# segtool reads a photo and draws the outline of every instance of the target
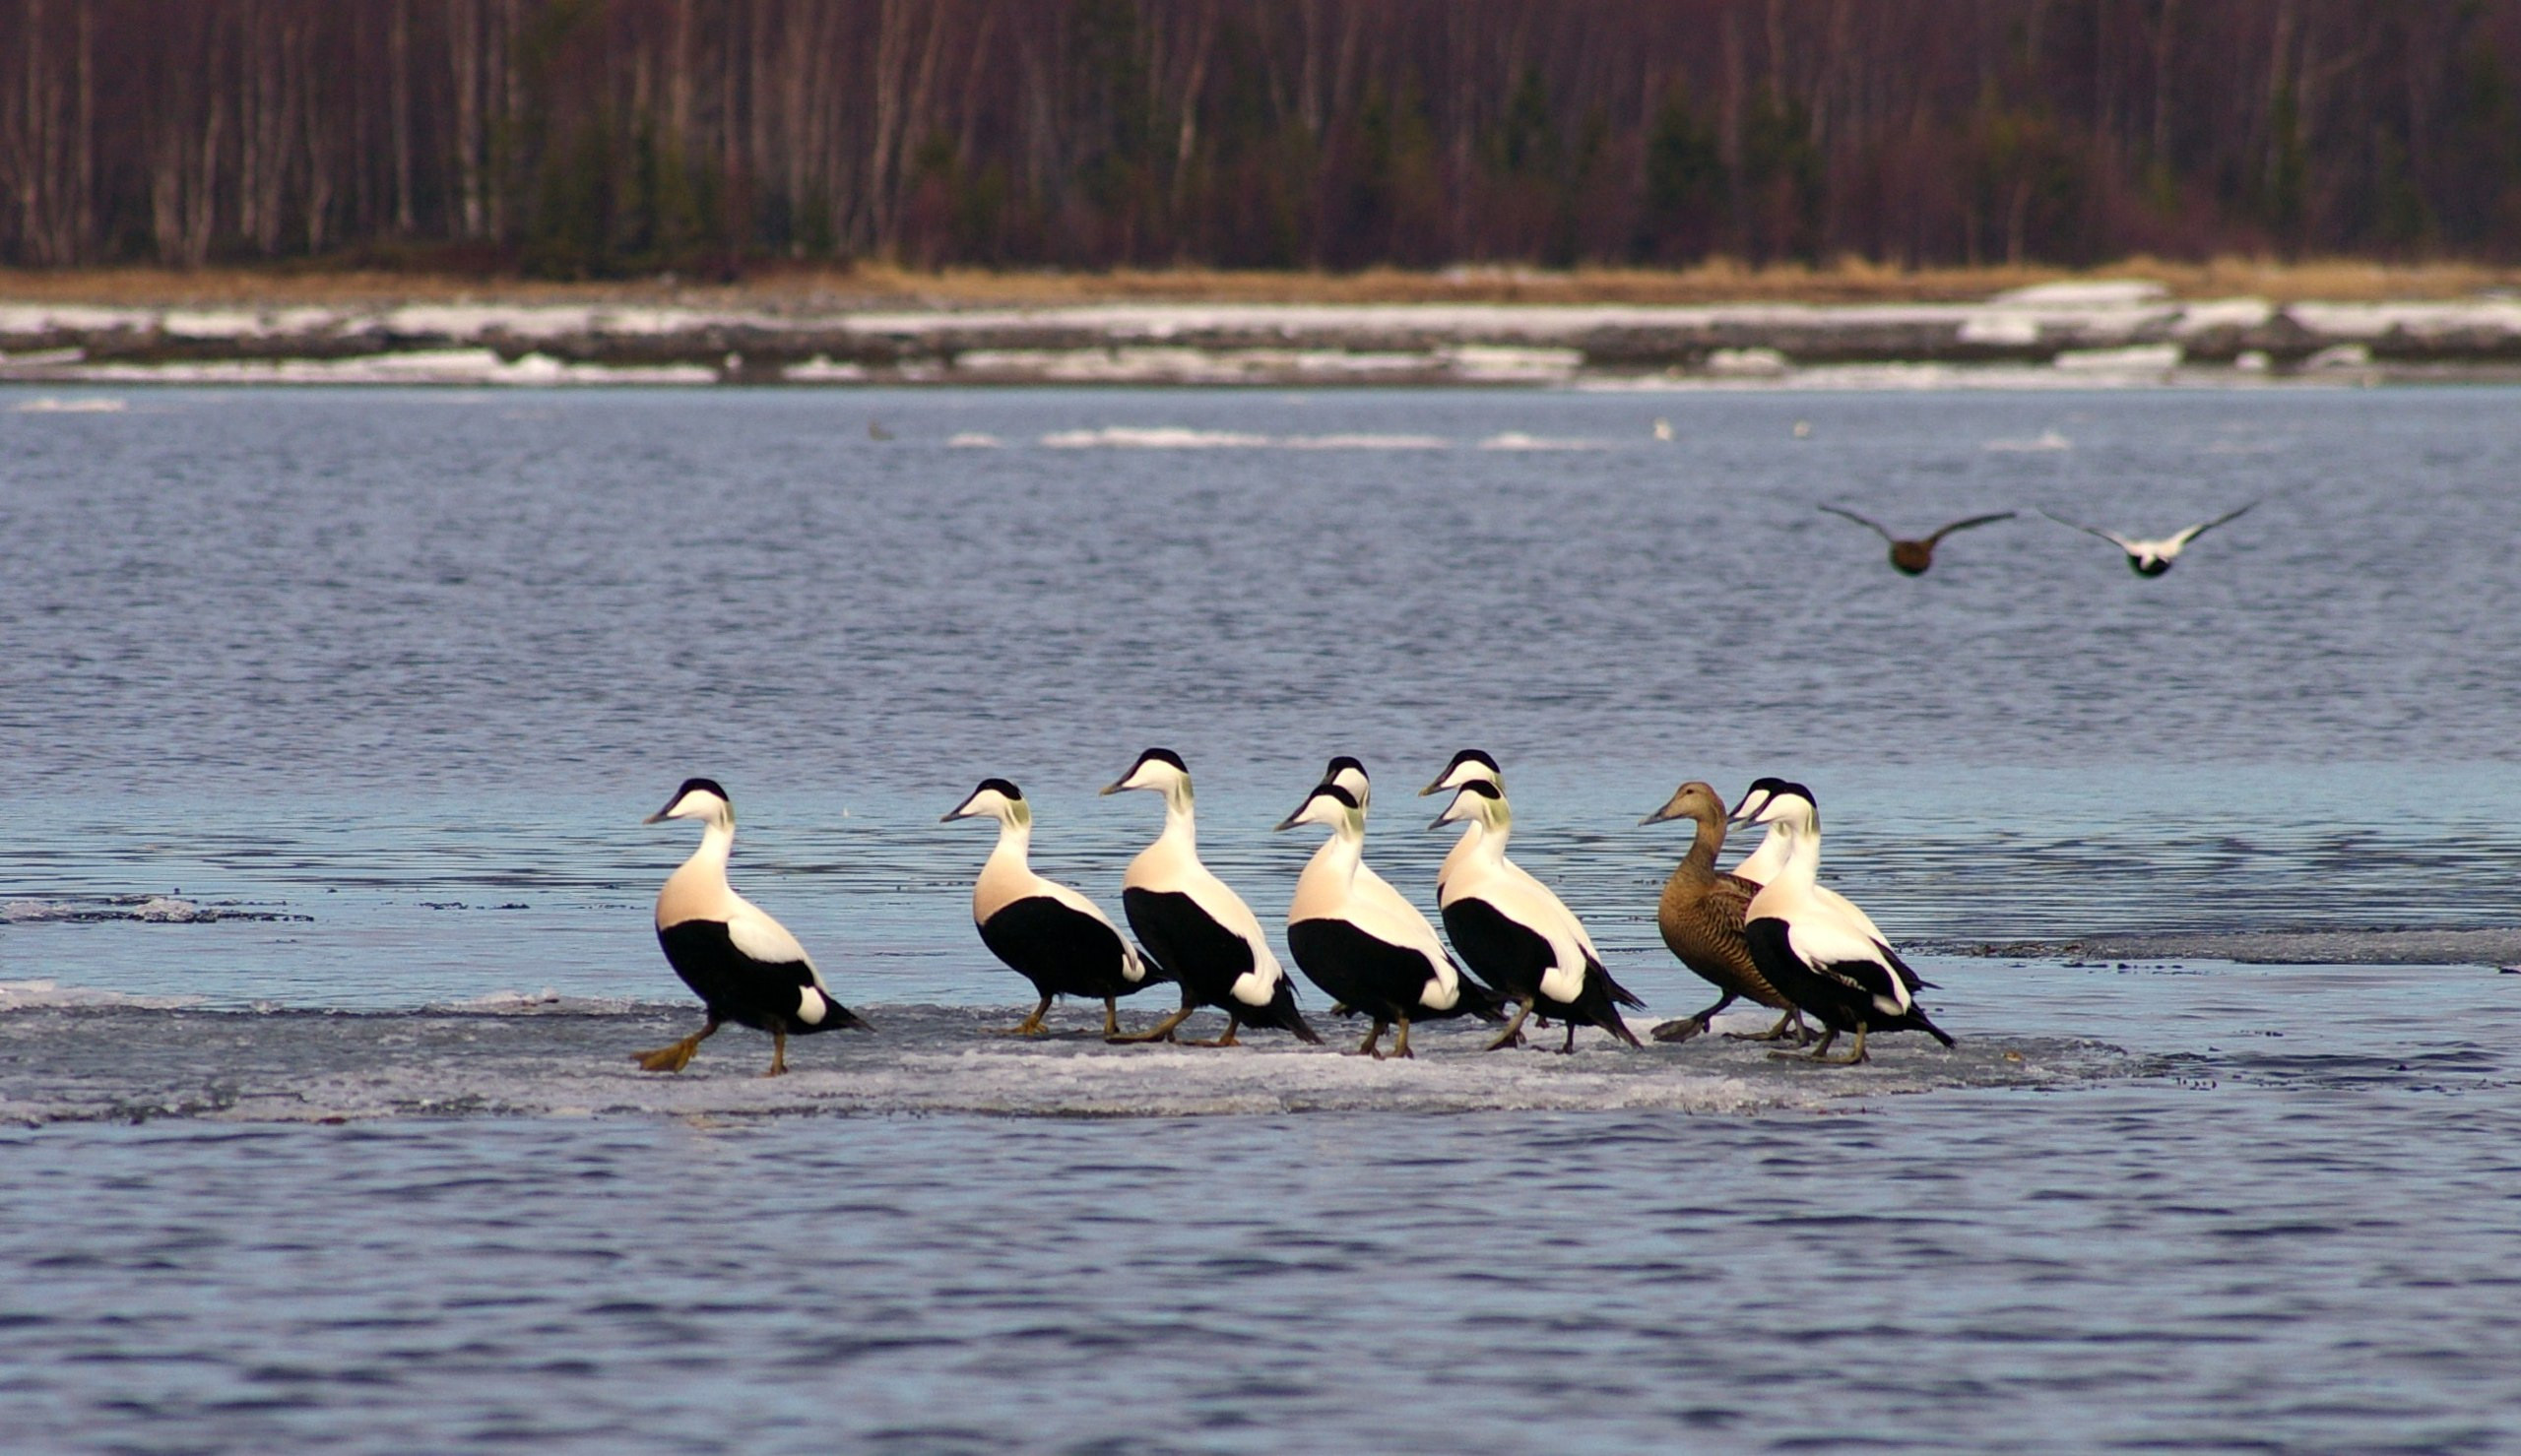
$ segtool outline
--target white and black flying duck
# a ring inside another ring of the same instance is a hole
[[[1582,922],[1550,889],[1505,856],[1513,815],[1501,789],[1491,782],[1477,780],[1464,784],[1431,829],[1459,821],[1475,825],[1476,847],[1439,889],[1441,916],[1454,947],[1475,976],[1518,1003],[1513,1018],[1487,1049],[1515,1045],[1536,1002],[1568,1025],[1563,1052],[1572,1052],[1578,1024],[1593,1025],[1634,1046],[1640,1044],[1616,1008],[1646,1004],[1611,979]]]
[[[1289,913],[1288,943],[1298,967],[1338,1003],[1372,1019],[1372,1029],[1357,1052],[1382,1057],[1378,1044],[1387,1028],[1397,1026],[1393,1054],[1409,1057],[1408,1033],[1412,1022],[1472,1014],[1491,1021],[1504,1020],[1496,994],[1458,970],[1423,915],[1403,901],[1396,912],[1388,901],[1358,892],[1366,811],[1351,792],[1333,783],[1317,787],[1298,809],[1275,827],[1281,831],[1302,824],[1324,825],[1331,833],[1303,869]]]
[[[1921,576],[1932,567],[1934,549],[1947,537],[1959,532],[2012,519],[2018,513],[2009,511],[1980,515],[1954,521],[1942,526],[1924,538],[1900,538],[1879,523],[1839,506],[1824,504],[1817,509],[1843,518],[1872,530],[1889,543],[1889,562],[1897,571],[1909,576]]]
[[[1781,1012],[1778,1024],[1765,1034],[1726,1034],[1736,1040],[1802,1040],[1800,1011],[1759,973],[1743,935],[1747,907],[1763,885],[1758,879],[1714,869],[1725,836],[1727,811],[1713,786],[1697,780],[1682,784],[1662,807],[1640,822],[1645,826],[1685,818],[1697,826],[1689,850],[1668,878],[1657,903],[1657,926],[1667,947],[1685,966],[1719,989],[1719,1000],[1694,1015],[1657,1025],[1650,1034],[1655,1042],[1683,1042],[1704,1033],[1719,1013],[1741,996]]]
[[[2262,501],[2254,500],[2233,511],[2161,538],[2133,538],[2065,519],[2041,508],[2040,513],[2055,522],[2110,541],[2125,552],[2130,569],[2141,577],[2157,577],[2169,571],[2182,550],[2202,534],[2246,514]]]
[[[1197,856],[1192,780],[1182,758],[1170,749],[1150,748],[1104,794],[1141,789],[1164,795],[1165,824],[1157,839],[1133,858],[1125,875],[1123,897],[1126,916],[1142,948],[1182,990],[1182,1006],[1152,1029],[1121,1041],[1171,1040],[1177,1027],[1200,1006],[1215,1006],[1229,1016],[1225,1032],[1212,1042],[1191,1044],[1223,1047],[1239,1045],[1237,1031],[1244,1026],[1287,1031],[1310,1045],[1320,1040],[1296,1006],[1291,982],[1269,947],[1258,919],[1245,901],[1208,870]]]
[[[1955,1045],[1914,1000],[1913,987],[1923,984],[1862,917],[1851,916],[1815,892],[1821,845],[1817,807],[1808,790],[1789,782],[1768,793],[1751,822],[1769,825],[1787,842],[1784,863],[1747,906],[1744,937],[1762,977],[1829,1030],[1810,1056],[1849,1065],[1865,1061],[1867,1033],[1920,1029],[1948,1046]],[[1854,1043],[1847,1056],[1833,1059],[1826,1054],[1839,1033],[1853,1031]]]
[[[1008,780],[993,778],[984,782],[940,822],[973,817],[995,818],[1001,826],[998,840],[975,884],[971,908],[982,941],[1001,961],[1030,981],[1041,998],[1029,1016],[1005,1035],[1034,1036],[1044,1034],[1043,1018],[1058,996],[1098,997],[1105,1005],[1104,1036],[1118,1038],[1117,997],[1132,994],[1153,981],[1144,961],[1100,909],[1080,893],[1033,872],[1028,863],[1033,815],[1019,789]]]
[[[656,901],[655,923],[663,950],[679,976],[704,1002],[707,1018],[698,1033],[634,1058],[647,1071],[678,1072],[688,1064],[698,1045],[726,1021],[771,1033],[775,1050],[767,1076],[784,1074],[787,1037],[870,1025],[838,1002],[803,947],[787,929],[733,890],[726,874],[736,828],[730,797],[716,781],[697,778],[685,781],[666,806],[643,822],[695,818],[705,826],[700,846],[667,880]]]
[[[1482,749],[1464,749],[1456,752],[1437,779],[1418,792],[1423,797],[1446,791],[1456,791],[1471,782],[1485,782],[1503,791],[1502,773],[1495,759]],[[1458,837],[1440,866],[1437,879],[1440,900],[1445,886],[1457,867],[1466,861],[1475,849],[1481,830],[1474,822]]]

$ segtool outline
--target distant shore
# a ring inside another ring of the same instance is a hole
[[[0,272],[0,381],[40,384],[728,384],[1572,385],[1609,388],[2088,386],[2234,382],[2521,381],[2521,270],[2333,263],[2170,265],[2140,260],[2085,275],[2025,268],[1912,273],[1867,268],[1550,273],[1507,268],[1326,275],[1168,272],[1075,275],[783,269],[723,285],[667,279],[580,284],[440,276],[275,270]]]

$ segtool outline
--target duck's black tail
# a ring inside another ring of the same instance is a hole
[[[1922,1009],[1912,1005],[1904,1019],[1902,1025],[1924,1031],[1948,1048],[1956,1046],[1955,1040],[1930,1021]]]

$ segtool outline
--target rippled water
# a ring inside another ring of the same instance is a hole
[[[2521,1437],[2521,1326],[2512,1321],[2517,978],[2483,967],[2240,968],[2214,958],[2238,935],[2296,929],[2380,961],[2521,923],[2512,683],[2521,680],[2521,401],[2505,390],[1927,396],[1011,392],[515,394],[162,391],[118,413],[0,413],[0,739],[10,758],[0,925],[0,1389],[17,1446],[136,1450],[496,1446],[1149,1450],[1801,1448],[2498,1449]],[[1422,899],[1443,844],[1411,791],[1465,742],[1507,763],[1520,859],[1561,888],[1655,1019],[1709,999],[1656,944],[1650,904],[1680,838],[1635,825],[1682,778],[1792,773],[1821,794],[1833,879],[1919,948],[1958,1052],[1895,1039],[1861,1071],[1784,1066],[1740,1044],[1483,1056],[1454,1029],[1400,1065],[1264,1044],[1231,1054],[987,1039],[1022,989],[977,946],[964,908],[987,833],[934,820],[986,774],[1018,779],[1040,810],[1036,863],[1109,899],[1156,805],[1092,794],[1151,741],[1181,748],[1199,781],[1202,852],[1274,923],[1310,843],[1266,832],[1335,751],[1378,770],[1373,859]],[[761,1082],[762,1040],[730,1031],[679,1080],[637,1076],[623,1058],[689,1024],[645,917],[687,833],[636,824],[687,773],[726,780],[743,817],[737,879],[797,931],[878,1032],[799,1042],[792,1078]],[[1908,527],[2009,506],[2162,532],[2268,496],[2156,582],[2134,579],[2105,544],[2035,517],[1956,537],[1913,582],[1825,499]],[[2067,941],[2150,933],[2167,961],[2078,965]]]

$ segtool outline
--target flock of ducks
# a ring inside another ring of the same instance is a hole
[[[1443,937],[1419,908],[1363,861],[1372,782],[1357,758],[1337,757],[1277,831],[1312,825],[1326,832],[1297,880],[1283,938],[1298,971],[1332,1001],[1331,1014],[1364,1017],[1371,1026],[1354,1054],[1408,1057],[1412,1024],[1469,1016],[1499,1026],[1488,1050],[1519,1045],[1532,1017],[1564,1023],[1566,1052],[1584,1026],[1640,1046],[1619,1008],[1645,1005],[1610,975],[1584,924],[1552,890],[1507,856],[1513,819],[1497,761],[1483,751],[1462,750],[1420,794],[1454,794],[1431,828],[1463,825],[1436,879]],[[1061,996],[1101,1000],[1106,1041],[1233,1047],[1244,1030],[1274,1031],[1320,1045],[1256,913],[1198,859],[1191,772],[1177,752],[1151,747],[1102,792],[1151,791],[1164,799],[1163,828],[1125,871],[1121,900],[1129,934],[1085,895],[1030,868],[1033,810],[1013,782],[988,778],[942,819],[995,819],[999,836],[973,886],[971,914],[985,947],[1034,987],[1039,1002],[1006,1036],[1039,1036]],[[1952,1045],[1915,998],[1926,986],[1862,911],[1819,882],[1819,809],[1808,788],[1773,777],[1756,782],[1729,811],[1711,785],[1692,780],[1642,824],[1692,820],[1694,840],[1660,894],[1656,924],[1673,955],[1721,993],[1705,1011],[1652,1028],[1655,1042],[1687,1042],[1739,997],[1778,1011],[1776,1026],[1741,1040],[1813,1042],[1808,1057],[1843,1065],[1867,1061],[1867,1036],[1914,1029]],[[649,821],[698,820],[702,843],[659,892],[654,922],[668,962],[705,1007],[699,1031],[634,1058],[647,1071],[681,1071],[704,1040],[730,1021],[773,1036],[772,1077],[784,1073],[787,1038],[870,1024],[841,1004],[797,938],[731,888],[726,872],[735,830],[731,797],[714,780],[688,779]],[[1117,1002],[1160,982],[1177,987],[1180,1006],[1134,1034],[1122,1031]],[[1765,829],[1763,844],[1726,873],[1715,869],[1729,823]],[[1211,1040],[1183,1042],[1178,1029],[1203,1008],[1224,1013],[1224,1030]],[[1845,1054],[1829,1054],[1841,1034],[1853,1035]]]
[[[2125,553],[2130,570],[2142,577],[2158,577],[2169,571],[2182,550],[2202,534],[2236,519],[2263,502],[2252,501],[2229,513],[2162,538],[2133,538],[2067,520],[2041,508],[2038,513],[2053,521],[2111,542]],[[1839,506],[1824,504],[1817,508],[1868,528],[1889,543],[1889,563],[1904,575],[1921,576],[1932,567],[1934,549],[1948,535],[2015,518],[2019,513],[2009,510],[1952,521],[1923,538],[1902,538],[1877,522]]]

